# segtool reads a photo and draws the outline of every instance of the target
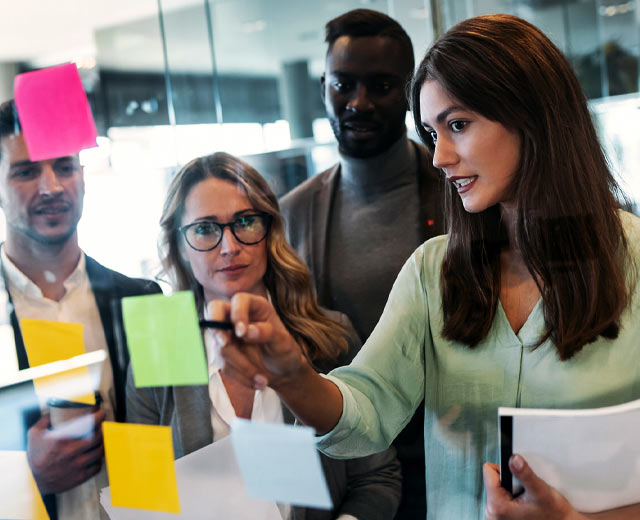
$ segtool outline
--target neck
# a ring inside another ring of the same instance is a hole
[[[58,301],[65,295],[64,283],[77,266],[80,258],[81,250],[78,246],[77,231],[62,244],[43,244],[8,230],[7,239],[4,245],[6,254],[19,270],[39,287],[45,297]]]
[[[414,173],[416,165],[415,151],[406,133],[386,150],[376,156],[360,159],[340,153],[341,177],[350,185],[373,191],[388,191],[390,182],[392,184]]]
[[[500,211],[502,222],[506,229],[508,240],[508,249],[517,249],[516,231],[517,215],[517,210],[512,204],[501,204]]]
[[[517,211],[514,205],[508,204],[501,204],[501,214],[502,222],[507,232],[508,244],[503,250],[501,256],[503,267],[516,268],[520,270],[526,270],[525,262],[519,247],[516,235]]]

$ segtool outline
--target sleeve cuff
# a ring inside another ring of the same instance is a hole
[[[335,384],[341,392],[343,400],[343,407],[340,419],[334,428],[330,431],[323,435],[316,437],[317,448],[325,454],[335,458],[349,458],[354,457],[350,450],[344,450],[336,445],[346,439],[359,424],[359,416],[355,400],[348,386],[335,376],[320,374],[325,378],[329,380]]]

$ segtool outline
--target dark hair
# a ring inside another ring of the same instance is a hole
[[[407,33],[397,21],[381,12],[367,9],[355,9],[341,15],[329,21],[325,27],[325,41],[328,45],[327,54],[331,51],[336,40],[342,36],[359,37],[384,36],[393,39],[398,42],[407,60],[407,74],[408,78],[413,72],[415,62],[412,42]]]
[[[20,125],[19,120],[16,122],[16,112],[14,99],[3,102],[0,106],[0,140],[16,133],[16,130],[20,131]],[[0,160],[2,157],[2,149],[0,146]]]
[[[418,133],[432,151],[435,145],[421,124],[419,96],[424,81],[437,81],[451,96],[471,110],[518,133],[521,139],[520,162],[511,187],[517,209],[516,244],[541,293],[547,330],[537,345],[551,337],[562,360],[568,359],[599,336],[614,338],[618,336],[620,315],[630,302],[631,284],[635,283],[635,272],[627,279],[624,274],[631,268],[627,243],[618,211],[624,196],[612,174],[600,145],[580,84],[568,61],[559,50],[539,29],[522,19],[507,15],[489,15],[468,19],[454,26],[432,46],[419,66],[411,86],[412,109]],[[500,253],[505,245],[506,234],[497,205],[477,214],[467,213],[453,187],[447,182],[445,202],[450,234],[442,269],[443,337],[475,346],[487,336],[495,315],[500,290]]]
[[[186,199],[192,188],[206,179],[216,178],[230,182],[242,187],[254,209],[271,216],[271,224],[266,238],[267,266],[264,281],[276,311],[289,331],[313,362],[320,359],[334,361],[348,349],[346,329],[339,323],[328,317],[319,306],[315,295],[310,271],[286,240],[284,220],[280,213],[277,198],[264,178],[251,166],[238,158],[223,152],[213,154],[194,159],[181,168],[173,178],[168,189],[160,222],[161,230],[159,252],[163,270],[169,277],[175,290],[194,290],[199,311],[203,313],[204,303],[203,288],[196,279],[180,250],[184,245],[180,231]]]

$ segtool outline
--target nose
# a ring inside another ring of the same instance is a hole
[[[366,85],[360,84],[354,89],[351,97],[347,105],[347,110],[354,112],[365,112],[373,110],[374,106],[367,89]]]
[[[433,155],[433,163],[434,167],[442,169],[449,167],[457,163],[459,159],[454,143],[449,139],[439,136],[435,144],[435,149]]]
[[[38,187],[40,195],[49,196],[55,195],[63,191],[64,189],[51,165],[45,164],[39,177]]]
[[[220,254],[224,256],[235,256],[240,252],[241,246],[240,242],[236,239],[232,232],[230,227],[224,227],[222,239],[220,245]]]

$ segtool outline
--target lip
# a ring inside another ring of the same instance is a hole
[[[237,264],[233,265],[227,266],[218,270],[220,272],[228,274],[232,274],[240,272],[248,267],[248,265],[246,264]]]
[[[457,190],[458,194],[462,194],[468,191],[473,188],[478,177],[477,175],[473,175],[469,176],[453,176],[446,179],[453,184]],[[467,184],[463,186],[458,186],[455,181],[464,180],[469,179],[472,181]]]
[[[46,217],[53,216],[57,216],[61,214],[69,212],[71,209],[71,204],[64,202],[58,202],[54,203],[41,204],[34,206],[31,210],[32,215],[41,215]]]
[[[369,136],[377,134],[379,131],[380,125],[370,121],[356,120],[348,120],[343,123],[343,130],[355,136]]]

